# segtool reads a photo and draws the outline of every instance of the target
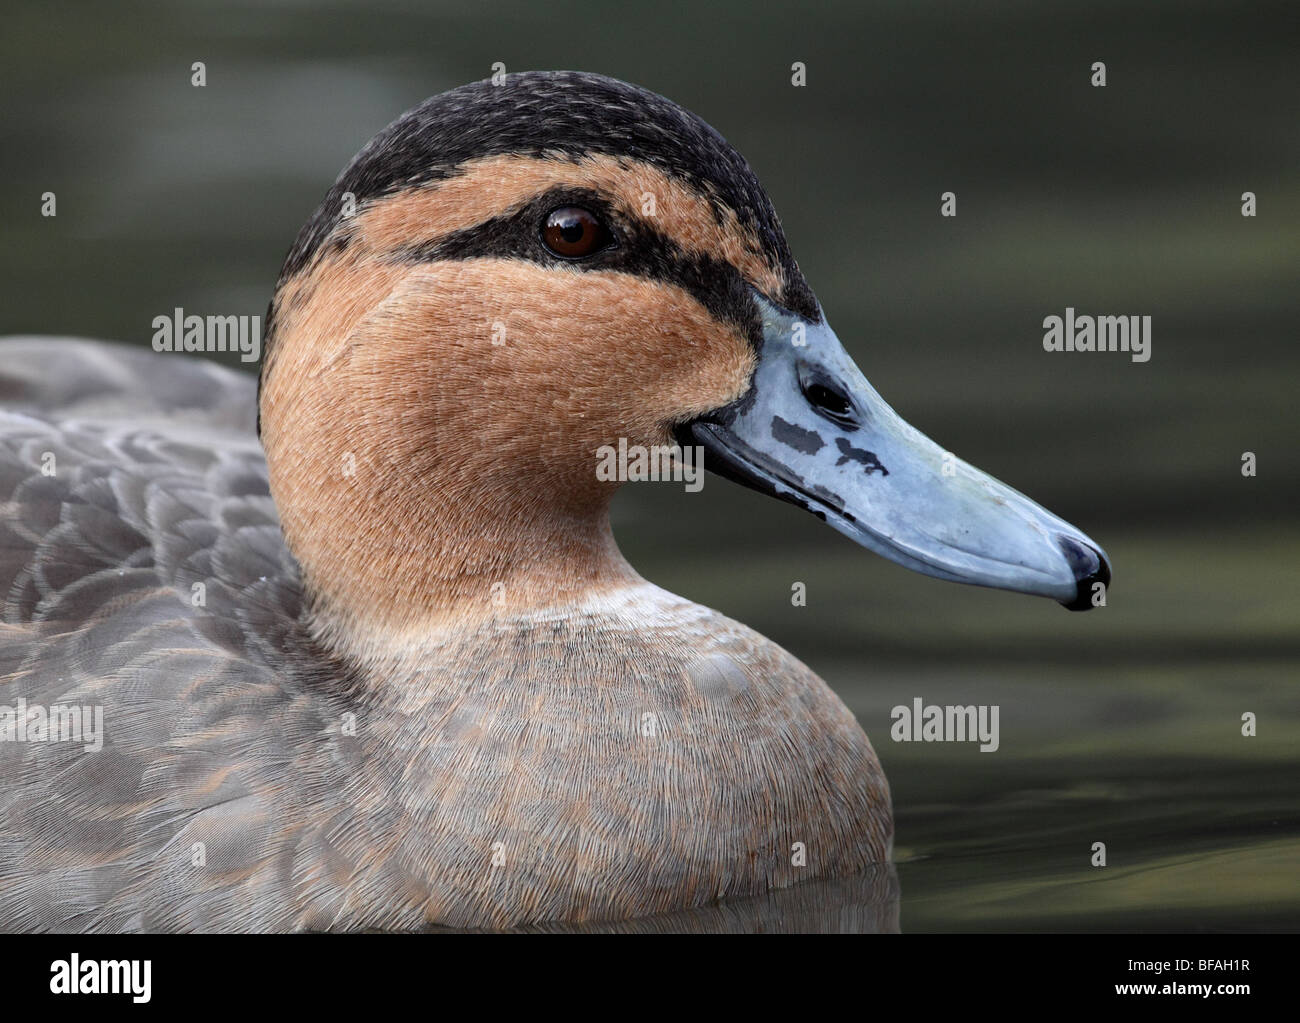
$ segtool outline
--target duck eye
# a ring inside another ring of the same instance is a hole
[[[602,221],[587,209],[575,206],[564,206],[551,211],[544,222],[541,234],[543,243],[554,254],[567,259],[579,259],[593,254],[609,245],[612,240],[609,230]]]

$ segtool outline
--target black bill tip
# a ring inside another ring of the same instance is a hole
[[[1062,535],[1057,538],[1060,547],[1075,576],[1076,582],[1076,594],[1071,602],[1062,601],[1061,605],[1070,611],[1087,611],[1095,606],[1092,601],[1094,585],[1100,582],[1105,587],[1109,586],[1111,579],[1110,565],[1101,551],[1089,544],[1072,537]]]

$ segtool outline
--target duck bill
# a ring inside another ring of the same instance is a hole
[[[1102,549],[1083,533],[1013,489],[959,459],[908,424],[873,389],[824,320],[814,323],[759,298],[763,329],[757,368],[749,391],[737,401],[683,427],[683,439],[703,446],[707,469],[807,509],[861,545],[907,568],[946,580],[1048,597],[1075,611],[1091,608],[1098,584],[1110,583],[1109,563]]]

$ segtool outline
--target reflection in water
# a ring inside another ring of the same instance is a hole
[[[894,864],[881,864],[853,877],[809,882],[746,899],[726,900],[688,912],[661,915],[622,922],[572,925],[550,924],[521,929],[528,932],[575,933],[895,933],[899,931],[899,885]]]

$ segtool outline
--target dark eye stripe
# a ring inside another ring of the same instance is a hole
[[[758,349],[761,332],[760,316],[749,283],[730,262],[687,252],[648,223],[619,216],[602,197],[593,192],[569,188],[553,190],[531,200],[521,208],[422,244],[402,248],[396,253],[397,259],[415,262],[493,257],[525,260],[546,266],[562,266],[584,272],[603,270],[630,274],[677,286],[688,292],[717,319],[737,325]],[[562,205],[583,206],[608,224],[614,238],[613,245],[583,260],[564,259],[549,251],[543,243],[538,228],[550,211]]]

